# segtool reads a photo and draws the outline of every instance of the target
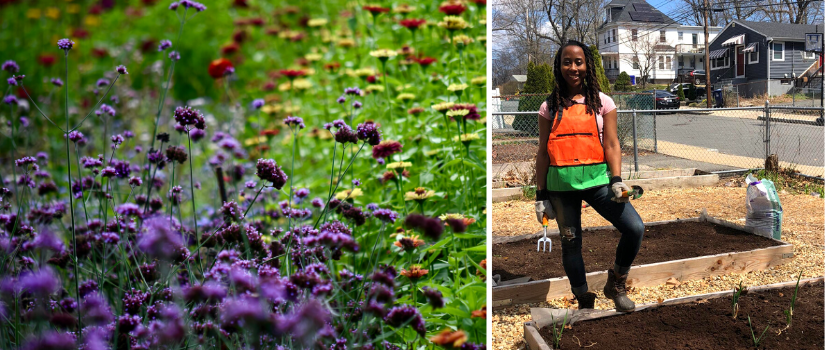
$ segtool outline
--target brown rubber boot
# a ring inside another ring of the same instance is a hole
[[[597,296],[594,292],[588,292],[575,296],[578,303],[578,310],[587,309],[594,309],[595,301]]]
[[[606,297],[613,300],[615,305],[616,311],[623,312],[633,312],[635,309],[635,303],[626,296],[626,283],[628,274],[622,275],[617,275],[612,268],[608,272],[608,279],[603,291]]]

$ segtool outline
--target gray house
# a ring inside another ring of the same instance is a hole
[[[806,33],[823,32],[823,26],[735,20],[727,24],[709,45],[710,73],[710,82],[717,86],[731,84],[738,87],[740,95],[747,96],[760,95],[766,93],[773,96],[787,93],[794,87],[820,87],[822,77],[821,58],[816,53],[804,51]]]

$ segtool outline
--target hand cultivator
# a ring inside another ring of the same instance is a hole
[[[644,190],[641,186],[635,185],[630,187],[633,189],[630,191],[623,191],[622,193],[622,197],[628,197],[633,200],[633,199],[637,199],[641,197],[644,192]],[[587,203],[582,204],[582,208],[587,208],[591,206]]]
[[[537,252],[541,250],[542,251],[550,252],[552,248],[551,240],[547,237],[547,232],[548,218],[545,214],[542,219],[542,224],[544,228],[544,237],[539,239],[538,241],[537,248]],[[544,246],[543,243],[547,243]]]

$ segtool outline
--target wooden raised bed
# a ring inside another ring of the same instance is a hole
[[[780,244],[772,247],[739,252],[734,252],[634,266],[630,271],[628,286],[639,287],[657,286],[664,284],[671,278],[681,281],[702,279],[707,277],[732,273],[745,273],[783,264],[793,257],[793,245],[782,241],[774,240]],[[493,287],[492,306],[496,308],[520,304],[542,302],[570,295],[570,287],[567,277],[559,277],[526,282],[527,278],[502,282],[499,286]],[[645,223],[646,227],[677,222],[707,222],[754,234],[754,229],[710,217],[704,211],[700,217],[690,219]],[[587,280],[591,290],[601,290],[607,280],[607,271],[587,272]],[[510,241],[537,238],[540,234],[512,238],[502,239],[494,243],[502,243]],[[585,231],[605,228],[604,226],[594,228],[584,228]],[[559,239],[556,231],[554,239]]]
[[[631,315],[610,310],[585,310],[534,308],[530,310],[534,320],[524,323],[524,339],[530,350],[553,350],[552,343],[548,343],[540,334],[540,330],[549,325],[554,324],[557,328],[563,322],[565,313],[567,313],[567,323],[575,329],[575,324],[595,320],[599,320],[620,315]],[[632,315],[639,316],[639,311],[655,309],[660,307],[691,303],[702,303],[712,299],[732,297],[733,290],[669,299],[659,303],[650,303],[637,306],[636,311]],[[787,288],[792,288],[797,284],[796,280],[768,285],[747,287],[748,295]],[[799,288],[823,282],[824,276],[799,281]],[[644,333],[632,333],[638,338],[640,344],[645,344]],[[809,335],[807,333],[801,336],[822,339],[822,334],[819,332]],[[744,311],[740,311],[739,318],[743,323],[747,318]],[[772,328],[767,336],[777,336],[776,329]],[[735,334],[747,338],[751,334]],[[763,327],[767,320],[759,319]],[[778,307],[787,309],[788,305],[782,305]],[[821,316],[822,310],[818,310],[817,316]],[[562,336],[569,336],[569,332],[564,332]],[[785,295],[786,299],[791,297],[790,293]],[[743,294],[743,299],[749,296]],[[759,328],[760,333],[765,328]],[[780,312],[778,317],[783,317]],[[793,325],[789,328],[793,331]]]

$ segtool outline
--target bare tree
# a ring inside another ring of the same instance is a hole
[[[631,65],[640,72],[641,85],[642,89],[646,88],[648,80],[656,69],[656,64],[661,64],[665,70],[671,69],[673,62],[665,60],[661,62],[659,56],[665,56],[670,57],[675,53],[675,49],[671,42],[661,40],[660,34],[657,26],[649,24],[636,27],[636,35],[629,31],[622,35],[620,40],[630,51],[631,53],[621,54],[619,59]]]
[[[721,12],[709,11],[709,24],[713,26],[720,26],[735,20],[760,21],[768,21],[781,23],[813,24],[822,22],[822,0],[723,0],[719,1],[709,1],[711,9],[721,9]],[[689,11],[685,17],[686,24],[699,25],[704,25],[702,9],[704,5],[704,0],[682,0]]]
[[[493,19],[493,85],[497,86],[506,83],[513,74],[525,74],[528,61],[532,61],[538,63],[551,61],[553,54],[558,46],[547,38],[546,19],[539,2],[535,0],[500,0],[494,2],[492,15]]]

